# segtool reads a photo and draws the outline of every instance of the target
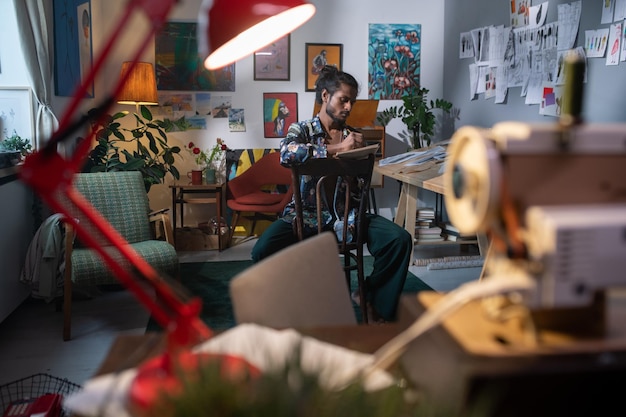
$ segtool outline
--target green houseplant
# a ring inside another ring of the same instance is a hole
[[[83,169],[84,172],[98,172],[136,170],[142,173],[147,193],[152,185],[162,183],[167,173],[171,174],[177,181],[181,176],[175,165],[175,155],[181,153],[181,148],[177,146],[169,146],[166,132],[170,127],[168,122],[155,119],[149,109],[145,106],[140,106],[140,114],[133,113],[136,120],[136,128],[124,128],[119,121],[130,114],[126,111],[104,116],[99,122],[96,116],[97,110],[93,109],[88,112],[97,143],[90,152]]]
[[[0,169],[11,167],[17,165],[23,160],[25,156],[32,152],[32,146],[29,139],[23,138],[14,130],[12,135],[9,137],[5,128],[5,138],[0,143]]]
[[[422,87],[414,94],[401,97],[404,105],[391,107],[382,111],[377,118],[378,122],[385,127],[392,119],[401,118],[402,122],[406,125],[411,134],[411,144],[414,149],[418,149],[424,146],[429,146],[431,142],[431,138],[434,132],[436,120],[433,110],[440,109],[450,114],[453,104],[443,99],[427,100],[428,89]]]
[[[31,143],[29,139],[23,138],[14,130],[11,136],[7,136],[4,140],[0,141],[0,151],[15,151],[20,152],[22,158],[32,152],[32,147]]]

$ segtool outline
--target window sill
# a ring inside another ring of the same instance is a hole
[[[0,185],[3,185],[10,182],[14,181],[18,179],[18,175],[20,168],[20,164],[15,166],[0,169]]]

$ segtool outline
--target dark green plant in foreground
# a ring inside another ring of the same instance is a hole
[[[136,120],[136,128],[123,128],[119,120],[130,114],[129,112],[119,112],[112,115],[107,115],[98,123],[97,110],[93,109],[88,113],[97,143],[90,152],[82,172],[135,171],[141,171],[147,192],[155,184],[163,183],[167,173],[171,174],[177,181],[181,176],[175,165],[175,155],[181,152],[180,146],[169,146],[166,131],[169,126],[167,122],[153,118],[152,114],[146,106],[140,106],[140,114],[133,113]]]
[[[332,417],[413,417],[421,415],[416,404],[407,399],[406,389],[395,386],[374,392],[367,392],[358,381],[338,391],[329,391],[322,388],[316,375],[306,373],[302,368],[294,364],[289,364],[281,370],[262,374],[259,378],[239,378],[235,380],[224,377],[224,370],[217,365],[202,366],[200,374],[184,383],[183,395],[172,397],[164,396],[165,402],[157,408],[163,412],[162,416],[173,417],[209,415],[219,417]]]
[[[399,107],[395,106],[383,110],[377,119],[380,124],[386,126],[393,118],[401,118],[402,122],[406,125],[411,134],[411,145],[415,149],[430,145],[436,122],[435,114],[433,112],[434,109],[440,109],[449,114],[452,109],[453,104],[443,99],[427,100],[428,89],[422,87],[413,94],[402,97],[403,105]]]

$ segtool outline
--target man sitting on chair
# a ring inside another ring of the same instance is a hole
[[[281,165],[289,166],[293,163],[302,163],[311,158],[321,158],[332,157],[338,152],[364,147],[363,135],[348,128],[345,123],[358,94],[359,87],[355,77],[332,66],[324,66],[316,83],[316,100],[321,106],[320,113],[311,119],[291,124],[286,136],[280,143]],[[374,258],[373,271],[366,279],[366,295],[372,308],[373,322],[392,321],[396,319],[397,306],[406,279],[413,246],[410,235],[407,231],[388,219],[375,214],[368,213],[367,246],[370,253]],[[252,261],[257,262],[299,241],[293,227],[295,212],[295,203],[293,199],[286,207],[281,218],[272,223],[263,233],[252,250]],[[305,229],[317,231],[316,216],[315,198],[312,205],[308,204],[303,205]],[[301,187],[303,196],[308,196],[311,190],[315,190],[317,179],[303,177]],[[330,222],[332,217],[329,212],[325,212],[324,219]],[[326,229],[332,229],[331,223]]]

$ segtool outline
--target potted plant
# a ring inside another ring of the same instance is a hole
[[[428,89],[422,87],[414,94],[402,97],[403,105],[399,107],[395,106],[383,110],[376,119],[381,125],[386,126],[392,119],[400,117],[402,121],[407,127],[411,134],[411,144],[414,149],[418,149],[431,144],[431,138],[434,132],[436,119],[433,110],[440,109],[450,114],[453,104],[443,99],[427,100]]]
[[[206,151],[196,146],[193,142],[189,142],[188,149],[194,157],[198,169],[203,171],[206,177],[207,183],[215,183],[216,179],[216,171],[222,171],[222,166],[224,162],[224,155],[228,148],[224,140],[220,138],[216,138],[216,144]]]
[[[175,155],[181,152],[180,146],[169,146],[166,132],[169,127],[168,122],[154,119],[149,109],[145,106],[140,106],[140,114],[133,113],[136,120],[136,128],[124,128],[119,121],[130,114],[126,111],[108,115],[98,122],[95,109],[90,110],[88,114],[91,119],[91,128],[95,131],[96,145],[90,152],[87,160],[83,169],[84,172],[97,172],[138,170],[142,173],[147,193],[152,185],[162,183],[167,173],[171,174],[177,181],[181,176],[175,165]]]
[[[13,166],[19,163],[27,155],[32,152],[32,146],[30,140],[22,137],[14,130],[11,136],[7,136],[4,140],[0,141],[0,168],[4,168]],[[6,136],[6,129],[5,134]]]

